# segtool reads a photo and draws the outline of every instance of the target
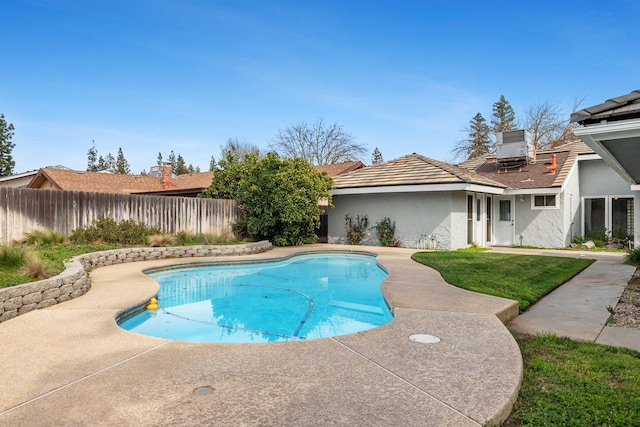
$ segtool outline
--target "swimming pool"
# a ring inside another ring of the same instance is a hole
[[[118,322],[121,327],[132,332],[164,338],[200,342],[230,342],[237,343],[285,341],[322,338],[359,332],[383,325],[391,321],[392,315],[379,287],[387,275],[372,255],[357,254],[321,253],[299,255],[273,262],[160,269],[144,272],[159,282],[158,310],[147,310]]]

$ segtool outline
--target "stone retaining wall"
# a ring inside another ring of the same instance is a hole
[[[36,282],[0,289],[0,323],[33,310],[44,308],[78,297],[86,293],[90,288],[91,284],[86,270],[117,264],[132,262],[172,258],[203,257],[209,257],[243,255],[265,252],[272,248],[271,242],[263,241],[241,245],[205,246],[130,248],[118,249],[86,254],[75,257],[67,263],[65,271],[54,277]]]

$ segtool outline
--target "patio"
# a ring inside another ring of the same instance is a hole
[[[91,273],[92,289],[82,297],[42,310],[30,312],[0,325],[4,344],[0,348],[3,365],[3,392],[0,398],[0,423],[7,425],[111,425],[115,424],[168,425],[433,425],[478,426],[489,420],[500,421],[508,415],[519,391],[522,372],[521,356],[517,344],[504,324],[518,313],[513,301],[471,293],[446,284],[437,272],[411,260],[412,249],[357,247],[379,253],[378,261],[390,271],[382,289],[396,316],[389,325],[358,334],[310,341],[267,344],[202,344],[165,340],[129,333],[119,328],[114,320],[118,312],[151,298],[157,291],[157,283],[140,272],[145,268],[186,260],[147,261],[100,268]],[[316,245],[300,248],[276,248],[266,253],[225,259],[257,259],[282,257],[293,252],[312,250],[349,250],[341,245]],[[431,334],[443,339],[437,344],[425,344],[409,341],[409,335],[417,333]],[[205,394],[193,393],[203,386]]]

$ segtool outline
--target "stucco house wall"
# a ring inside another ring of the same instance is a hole
[[[581,214],[581,200],[580,173],[579,164],[577,164],[565,183],[564,190],[563,204],[562,208],[564,221],[565,233],[565,239],[563,247],[571,244],[572,238],[576,235],[580,234]]]
[[[449,231],[450,239],[450,245],[445,249],[455,249],[467,247],[469,246],[467,239],[467,206],[466,208],[467,193],[459,191],[451,193],[451,227]],[[447,239],[441,238],[444,242]]]
[[[460,214],[460,207],[464,208],[464,197],[457,194],[453,197],[451,192],[411,193],[401,193],[368,194],[352,195],[333,195],[334,208],[328,211],[329,223],[328,230],[330,243],[346,243],[345,215],[350,214],[354,217],[366,215],[369,221],[370,235],[365,237],[363,244],[368,245],[379,245],[373,226],[387,216],[396,224],[395,236],[400,242],[403,247],[417,248],[420,240],[428,240],[428,236],[434,236],[438,248],[450,249],[454,247],[451,240],[460,241],[459,233],[464,221],[457,227],[453,226],[458,216],[464,217],[464,213]],[[463,244],[455,247],[466,246],[466,236]]]
[[[521,202],[518,195],[515,199],[515,244],[519,244],[531,246],[551,248],[564,247],[564,231],[562,213],[562,199],[561,195],[557,195],[560,199],[560,208],[544,209],[532,209],[532,195],[524,195]]]
[[[619,196],[631,196],[632,192],[629,184],[622,179],[617,173],[602,160],[583,160],[579,162],[580,176],[580,191],[582,197],[591,196],[616,195]]]

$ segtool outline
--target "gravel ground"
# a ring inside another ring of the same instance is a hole
[[[633,277],[626,288],[614,310],[608,326],[631,328],[640,329],[640,269],[637,269]]]

